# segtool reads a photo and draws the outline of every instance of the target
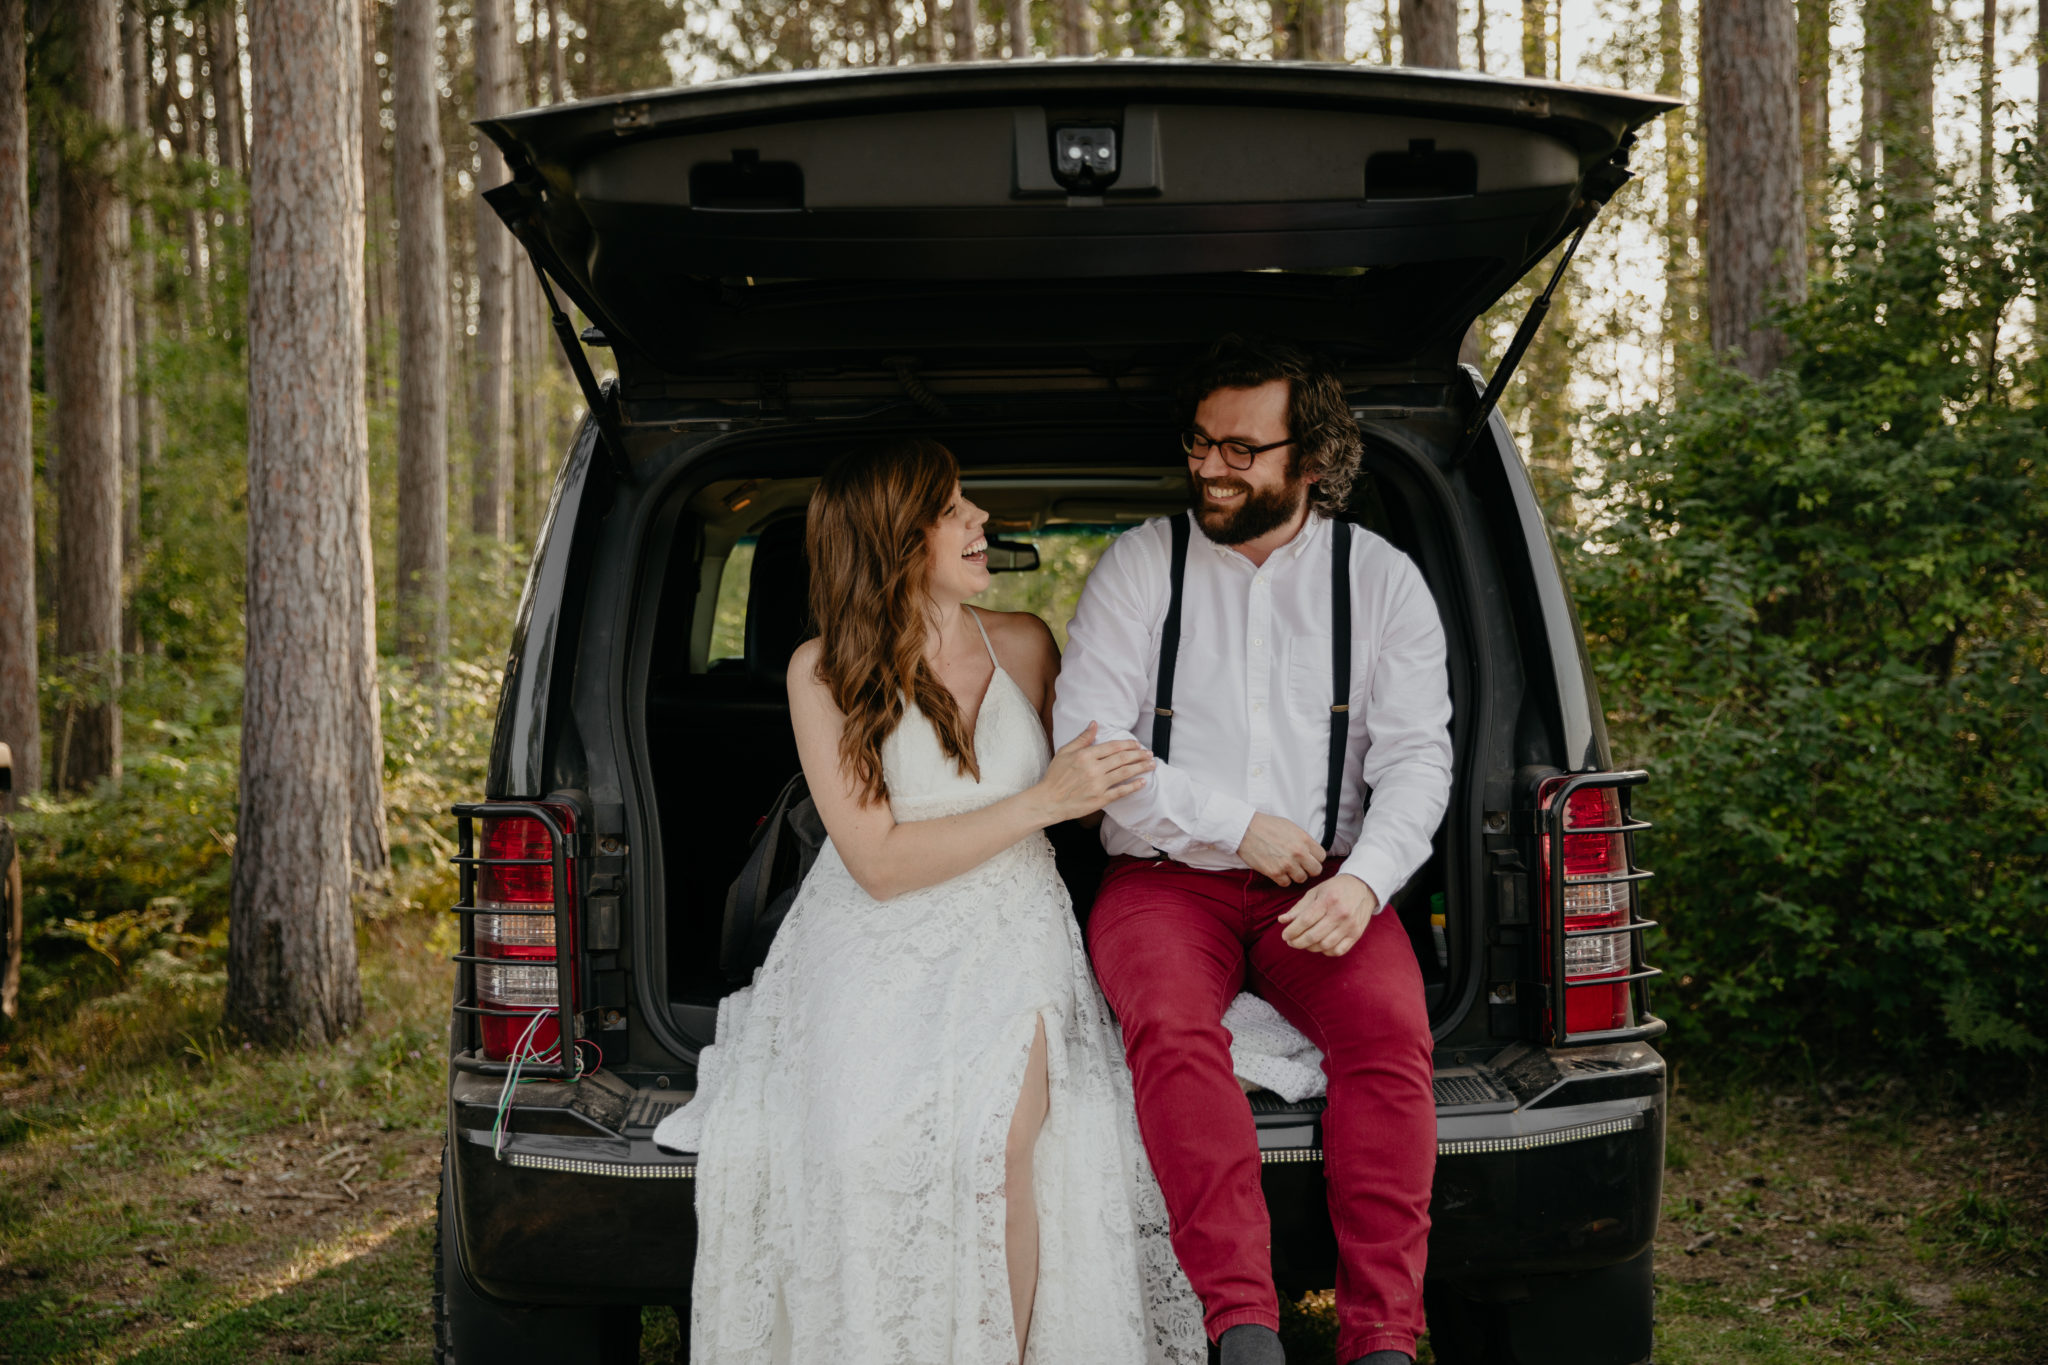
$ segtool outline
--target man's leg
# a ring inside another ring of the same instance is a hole
[[[1102,990],[1120,1022],[1132,1074],[1140,1132],[1169,1209],[1173,1248],[1203,1305],[1207,1332],[1213,1340],[1232,1326],[1249,1323],[1277,1329],[1277,1299],[1271,1275],[1270,1223],[1261,1188],[1257,1140],[1248,1103],[1233,1075],[1222,1015],[1244,980],[1243,890],[1248,874],[1203,872],[1166,863],[1118,859],[1105,876],[1088,922],[1091,955]]]
[[[1389,1348],[1413,1354],[1424,1323],[1422,1291],[1436,1143],[1431,1047],[1423,985],[1407,935],[1395,911],[1382,911],[1346,956],[1333,958],[1288,947],[1272,918],[1298,899],[1298,891],[1276,887],[1254,907],[1258,925],[1250,952],[1252,986],[1323,1051],[1330,1098],[1324,1117],[1324,1148],[1331,1214],[1339,1246],[1337,1294],[1339,1363]]]

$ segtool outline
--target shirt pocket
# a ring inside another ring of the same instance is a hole
[[[1285,699],[1289,714],[1299,720],[1322,725],[1327,723],[1332,702],[1332,637],[1328,635],[1299,635],[1289,640],[1285,681]]]

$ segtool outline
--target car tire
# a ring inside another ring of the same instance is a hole
[[[1650,1250],[1629,1261],[1582,1274],[1497,1283],[1425,1282],[1425,1306],[1435,1360],[1441,1365],[1646,1365],[1653,1350],[1654,1285]]]
[[[462,1269],[450,1165],[444,1152],[436,1209],[432,1304],[434,1365],[637,1365],[640,1352],[640,1308],[635,1305],[609,1305],[587,1308],[516,1306],[487,1297],[472,1286]]]

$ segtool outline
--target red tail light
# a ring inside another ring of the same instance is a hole
[[[521,1055],[553,1061],[560,1042],[558,951],[554,840],[545,822],[531,815],[485,816],[480,821],[482,863],[475,882],[474,953],[495,961],[474,963],[477,1004],[487,1010],[519,1011],[519,1015],[481,1017],[483,1055],[490,1060],[508,1060],[517,1049]],[[569,935],[566,951],[574,955],[573,887],[566,859],[563,898]],[[549,807],[567,830],[573,830],[573,813],[566,808]]]
[[[1548,833],[1542,840],[1542,874],[1546,902],[1561,884],[1562,916],[1549,904],[1543,917],[1546,976],[1556,970],[1555,925],[1563,929],[1564,1034],[1578,1034],[1622,1029],[1631,1026],[1631,979],[1636,973],[1634,887],[1639,875],[1631,868],[1620,789],[1611,785],[1579,785],[1566,796],[1562,817],[1562,850],[1553,851]],[[1539,802],[1547,813],[1554,808],[1556,793],[1569,779],[1553,778],[1543,785]],[[1554,867],[1552,857],[1561,857],[1562,868]]]

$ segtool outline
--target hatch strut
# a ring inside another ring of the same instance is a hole
[[[632,482],[632,472],[622,437],[613,418],[607,395],[601,391],[572,323],[560,305],[549,277],[533,253],[528,252],[529,260],[535,270],[557,337],[602,438],[610,453],[614,471],[623,482]]]
[[[1476,409],[1469,420],[1453,459],[1453,465],[1461,464],[1470,451],[1546,316],[1565,271],[1592,222],[1597,204],[1589,204],[1584,219],[1567,244],[1547,284],[1523,318],[1502,359],[1481,395]]]

